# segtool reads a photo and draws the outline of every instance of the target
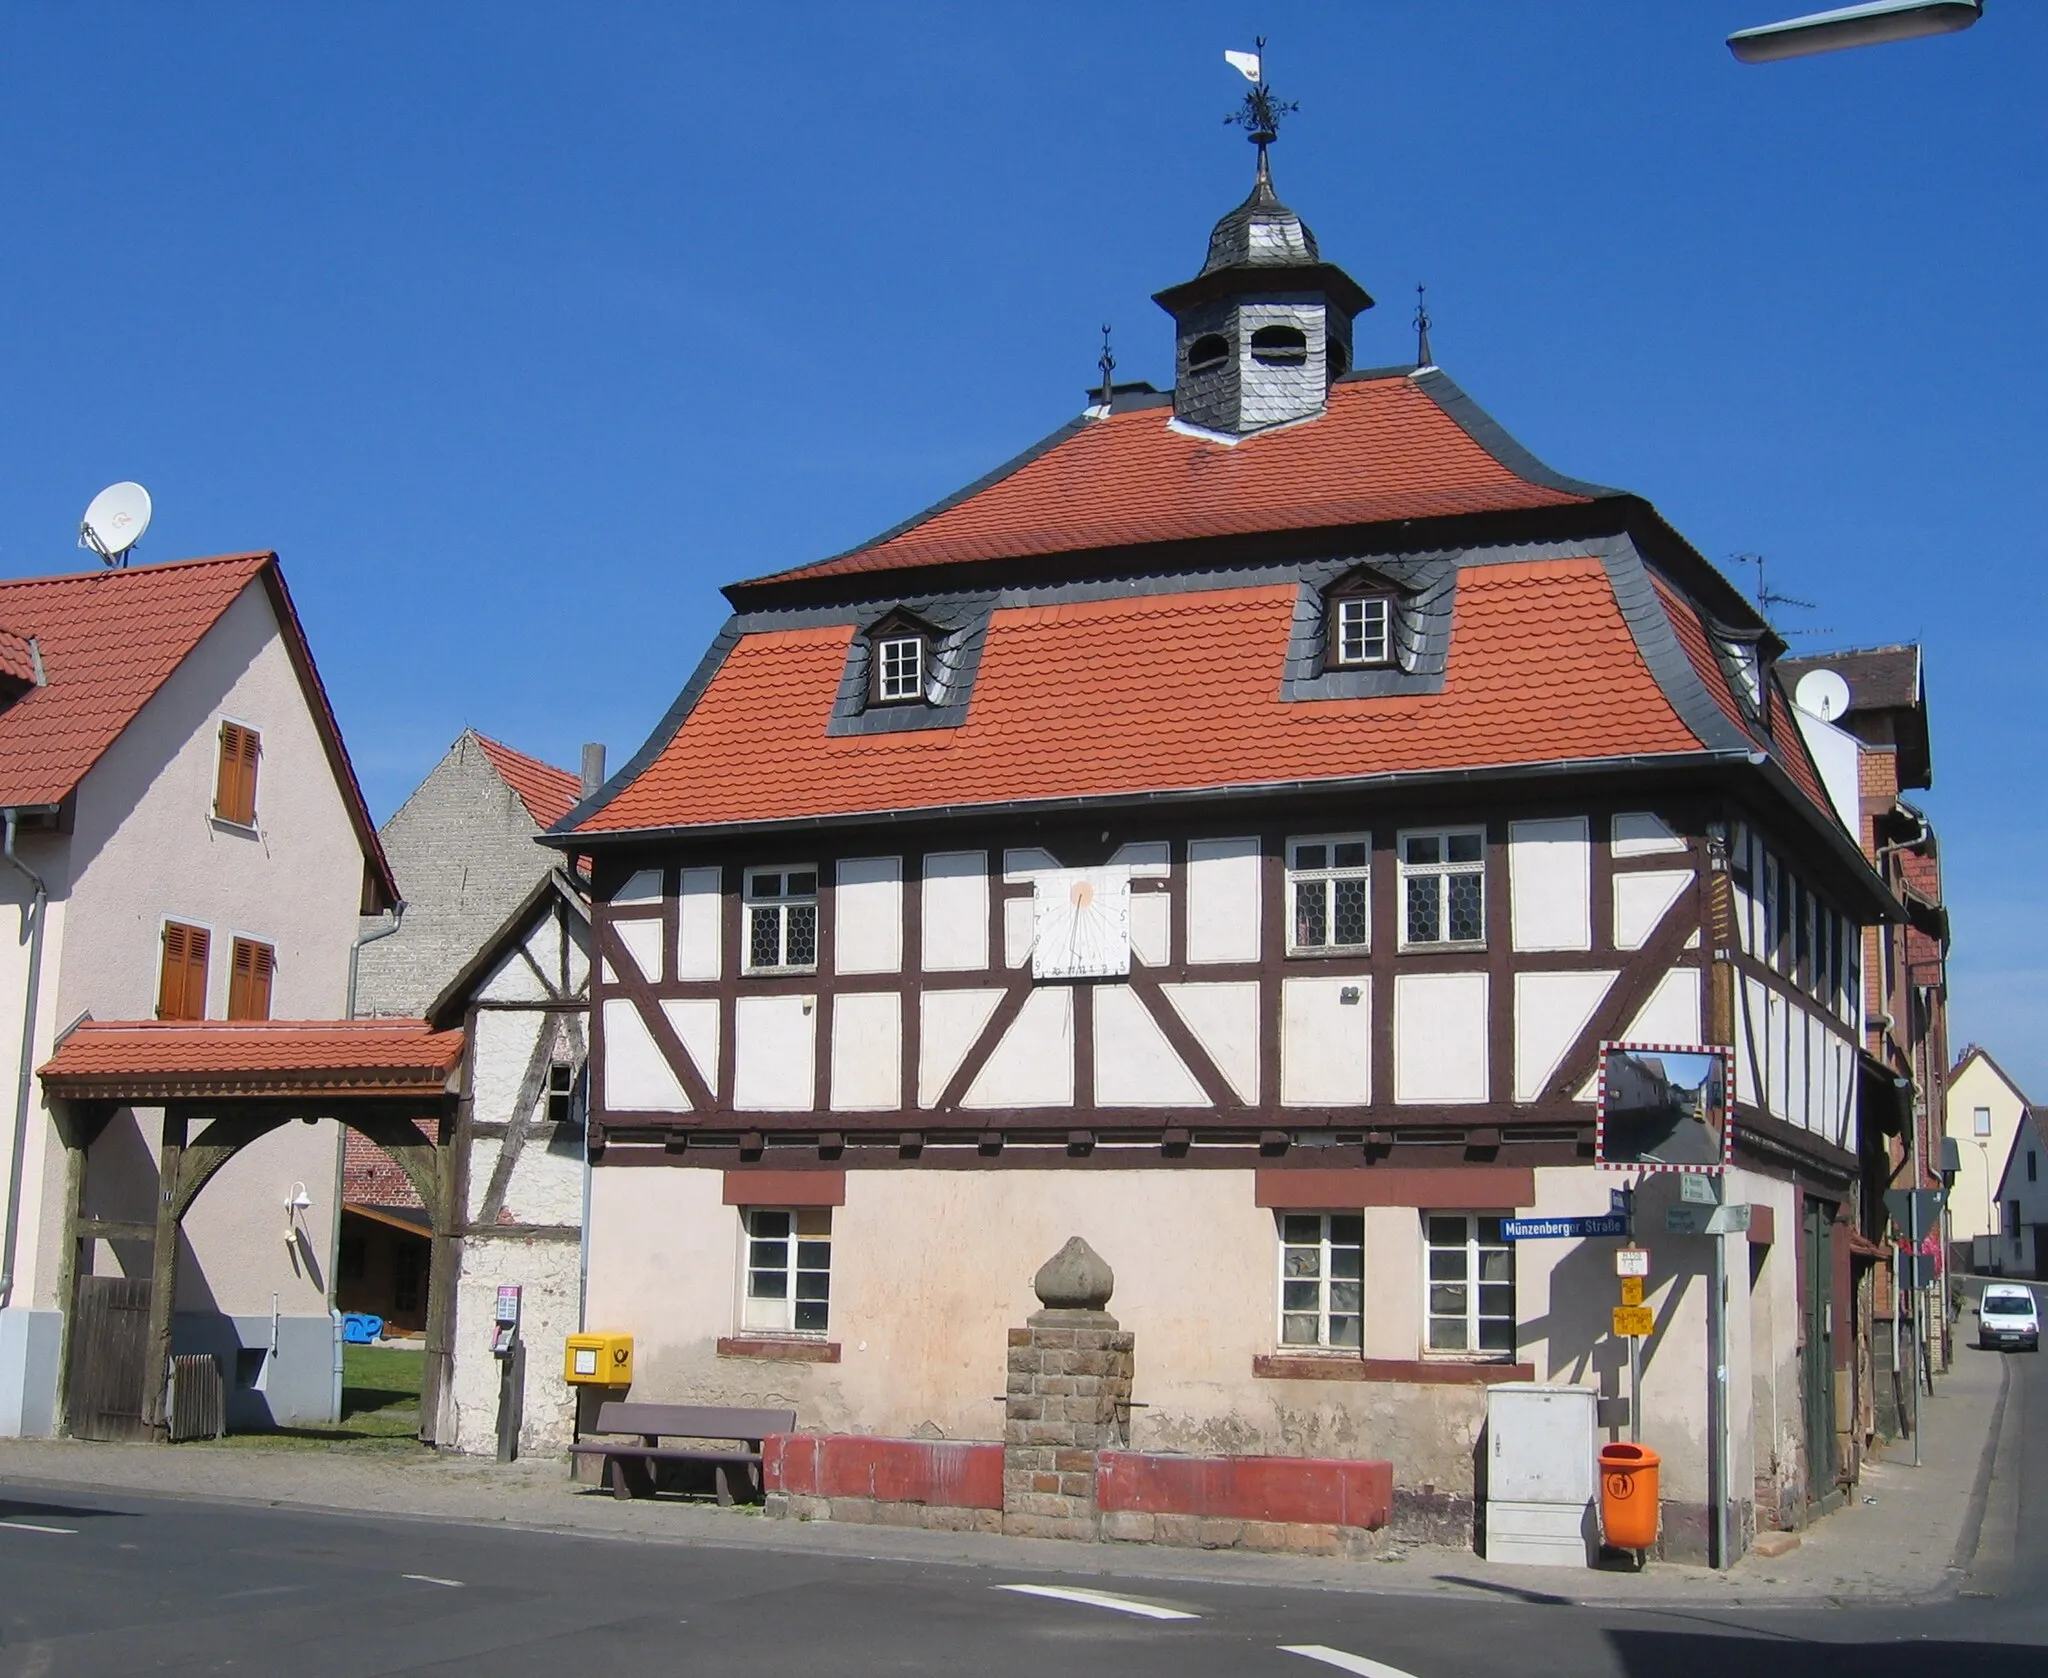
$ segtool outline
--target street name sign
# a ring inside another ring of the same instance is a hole
[[[1506,1219],[1501,1226],[1503,1239],[1510,1241],[1553,1238],[1618,1237],[1628,1235],[1628,1217],[1610,1214],[1602,1216]]]

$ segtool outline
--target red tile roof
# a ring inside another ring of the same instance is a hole
[[[1438,694],[1287,703],[1279,694],[1297,590],[1286,584],[995,611],[966,721],[958,728],[841,736],[826,733],[852,630],[843,625],[744,635],[655,760],[578,830],[601,831],[748,822],[943,806],[1207,788],[1698,750],[1700,746],[1643,662],[1599,559],[1584,557],[1467,567],[1458,580],[1445,687]]]
[[[0,630],[0,673],[25,685],[32,686],[37,682],[36,649],[28,637],[9,630]]]
[[[535,822],[545,831],[561,820],[581,797],[581,781],[579,775],[548,764],[476,733],[475,738],[496,772],[518,795]]]
[[[1402,375],[1359,379],[1332,385],[1327,413],[1313,423],[1286,427],[1230,445],[1172,427],[1170,406],[1143,407],[1075,425],[1042,452],[882,539],[842,555],[760,580],[782,582],[902,568],[1185,539],[1350,525],[1584,503],[1591,497],[1528,480],[1487,450],[1412,378]]]
[[[155,565],[85,571],[41,578],[0,580],[0,625],[38,647],[45,678],[0,711],[0,806],[53,806],[66,798],[243,591],[260,578],[302,682],[372,875],[387,898],[396,898],[396,889],[274,554],[252,553]]]
[[[440,1097],[460,1062],[464,1040],[461,1030],[434,1031],[424,1020],[381,1019],[352,1021],[180,1022],[83,1022],[39,1071],[48,1095],[139,1100],[220,1095],[321,1094]]]

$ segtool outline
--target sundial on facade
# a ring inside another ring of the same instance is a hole
[[[1120,976],[1130,971],[1130,877],[1128,867],[1047,870],[1036,877],[1034,888],[1033,979],[1066,979]]]

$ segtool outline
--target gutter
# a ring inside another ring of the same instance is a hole
[[[396,899],[393,906],[391,924],[366,934],[359,932],[350,949],[347,991],[344,1017],[353,1021],[356,1015],[360,950],[366,945],[390,937],[399,931],[407,905],[404,899]]]
[[[15,1282],[15,1255],[19,1231],[21,1194],[33,1083],[34,1053],[48,896],[47,883],[18,856],[16,848],[20,808],[11,806],[4,810],[4,844],[0,844],[0,855],[28,881],[32,891],[30,906],[30,945],[5,1212],[4,1232],[0,1232],[0,1308],[11,1306]]]

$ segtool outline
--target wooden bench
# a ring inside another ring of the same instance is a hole
[[[708,1463],[712,1468],[717,1501],[724,1506],[735,1502],[729,1473],[736,1467],[744,1471],[747,1495],[757,1500],[761,1495],[762,1439],[769,1434],[794,1432],[797,1412],[787,1410],[607,1402],[600,1406],[595,1425],[596,1434],[640,1436],[637,1444],[614,1438],[589,1438],[571,1445],[572,1454],[603,1458],[603,1477],[620,1500],[656,1494],[660,1464],[672,1462]],[[715,1447],[706,1441],[738,1441],[743,1448]],[[663,1438],[699,1441],[688,1445],[663,1445]]]

